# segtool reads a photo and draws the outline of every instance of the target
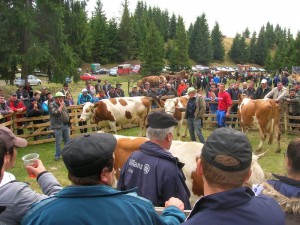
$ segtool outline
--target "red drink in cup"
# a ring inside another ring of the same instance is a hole
[[[25,166],[30,165],[34,167],[37,167],[35,160],[39,158],[39,154],[35,153],[30,153],[32,154],[28,154],[22,157],[22,159],[24,163]],[[36,178],[36,175],[27,169],[28,174],[30,178]]]

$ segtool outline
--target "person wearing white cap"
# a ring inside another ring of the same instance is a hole
[[[187,92],[189,99],[186,108],[186,112],[185,116],[187,120],[187,123],[190,135],[191,141],[196,141],[196,138],[195,133],[196,133],[201,143],[204,143],[204,137],[201,130],[202,122],[202,118],[205,112],[206,108],[206,104],[204,99],[201,95],[196,96],[196,91],[194,87],[190,87]]]
[[[257,88],[256,93],[255,91],[254,99],[263,99],[271,90],[267,83],[267,80],[266,79],[262,79],[261,84],[261,86]]]
[[[63,138],[65,144],[69,141],[70,137],[70,119],[69,114],[64,101],[65,95],[61,92],[57,92],[54,96],[54,101],[50,103],[49,107],[50,119],[51,126],[53,130],[55,137],[56,151],[55,156],[55,160],[59,160],[61,155],[61,142]]]
[[[18,225],[25,214],[31,207],[34,204],[55,194],[60,191],[62,187],[55,177],[51,173],[47,172],[41,160],[37,159],[35,162],[35,167],[31,166],[26,166],[26,169],[32,173],[37,177],[36,179],[44,194],[40,194],[31,189],[28,183],[17,181],[12,174],[5,172],[15,166],[17,152],[17,148],[22,148],[27,146],[27,141],[22,138],[16,137],[12,131],[6,127],[0,127],[0,157],[1,177],[4,175],[0,185],[0,224]]]

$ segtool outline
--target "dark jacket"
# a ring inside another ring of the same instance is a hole
[[[61,112],[57,109],[61,106],[59,104],[54,101],[49,104],[50,121],[52,129],[59,129],[63,127],[63,125],[69,124],[70,120],[68,111],[66,107],[67,106],[64,106]]]
[[[255,93],[254,98],[255,99],[263,99],[265,96],[266,95],[272,90],[268,87],[264,90],[260,87],[258,87]]]
[[[121,171],[121,174],[118,183],[118,189],[123,190],[127,190],[138,186],[137,194],[150,200],[151,200],[155,206],[164,206],[165,202],[171,197],[176,197],[184,201],[185,209],[189,209],[191,208],[189,200],[190,194],[186,184],[184,175],[182,171],[183,163],[179,162],[177,158],[173,157],[171,153],[163,149],[158,145],[150,141],[148,141],[141,145],[139,151],[134,152],[128,159]]]
[[[182,223],[185,225],[194,225],[199,224],[203,225],[220,224],[233,224],[252,225],[256,224],[263,225],[285,225],[285,215],[276,201],[272,198],[263,195],[255,197],[253,191],[247,187],[241,187],[231,190],[217,193],[205,196],[199,199],[188,217],[186,222]]]
[[[287,197],[295,197],[300,198],[300,181],[295,180],[287,177],[274,174],[272,175],[277,179],[275,180],[269,180],[267,181],[270,185],[274,187],[274,189],[278,191]]]

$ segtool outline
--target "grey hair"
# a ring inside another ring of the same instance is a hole
[[[172,126],[172,127],[162,129],[160,128],[154,128],[148,127],[147,130],[146,135],[148,139],[152,140],[156,140],[161,141],[165,139],[169,133],[171,133],[173,134],[175,127],[176,126]]]

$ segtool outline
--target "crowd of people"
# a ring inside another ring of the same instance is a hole
[[[224,127],[214,130],[204,143],[200,157],[197,161],[197,174],[203,178],[204,196],[199,199],[193,207],[189,202],[189,193],[182,170],[184,165],[168,151],[173,141],[173,132],[177,122],[172,116],[162,112],[151,112],[147,118],[149,126],[147,130],[148,141],[141,145],[139,150],[130,156],[122,169],[120,178],[116,189],[112,188],[114,181],[114,151],[118,142],[112,134],[100,133],[86,134],[70,139],[65,145],[61,152],[63,161],[68,171],[68,177],[72,184],[63,188],[56,178],[46,170],[41,160],[35,160],[36,166],[26,166],[26,169],[36,175],[43,194],[38,194],[26,183],[17,181],[15,177],[7,171],[15,165],[18,148],[26,147],[27,143],[25,139],[17,137],[11,130],[5,127],[0,127],[0,224],[94,224],[98,223],[109,224],[240,224],[285,224],[286,213],[299,213],[299,207],[289,207],[270,194],[276,191],[285,198],[299,205],[300,191],[300,138],[293,139],[289,144],[285,155],[287,176],[274,175],[275,179],[266,181],[259,192],[243,185],[251,176],[252,147],[246,135],[239,131]],[[161,215],[158,215],[153,206],[165,207]],[[183,209],[191,209],[190,213],[186,219]],[[62,96],[56,96],[58,103]]]

